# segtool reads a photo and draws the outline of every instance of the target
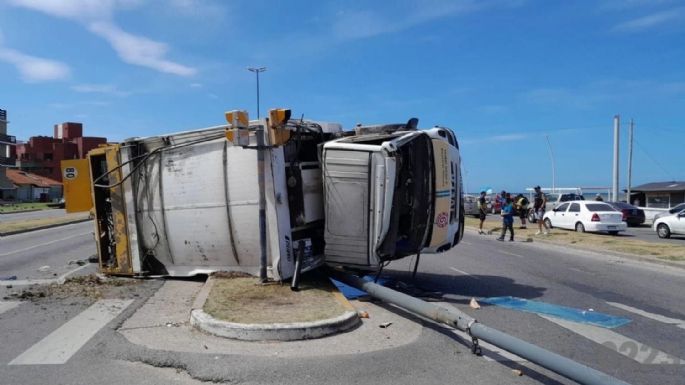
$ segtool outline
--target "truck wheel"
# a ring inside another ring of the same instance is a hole
[[[550,219],[545,217],[544,222],[547,228],[552,229],[553,227]]]
[[[669,238],[671,234],[670,229],[667,224],[662,223],[657,226],[657,235],[661,238]]]
[[[583,224],[581,222],[577,222],[579,223],[576,223],[575,228],[576,232],[584,233],[585,232],[585,228]]]
[[[528,221],[531,223],[536,223],[537,221],[535,217],[535,213],[534,209],[530,209],[528,212]]]

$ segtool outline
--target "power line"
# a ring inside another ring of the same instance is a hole
[[[652,157],[640,143],[636,138],[633,138],[634,142],[637,144],[639,149],[656,165],[672,180],[676,180],[675,179],[672,174],[667,171],[654,157]]]

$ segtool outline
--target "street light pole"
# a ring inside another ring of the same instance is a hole
[[[548,146],[548,149],[552,165],[552,193],[556,192],[555,191],[555,163],[551,145],[550,143],[549,136],[545,135]]]
[[[260,116],[260,95],[259,78],[259,74],[262,72],[266,71],[267,67],[248,67],[247,69],[252,72],[256,74],[256,78],[257,104],[257,117],[259,120]]]

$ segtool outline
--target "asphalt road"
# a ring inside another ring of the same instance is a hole
[[[10,277],[15,277],[16,282],[8,281],[0,281],[4,285],[10,284],[17,286],[30,283],[36,280],[56,279],[77,270],[81,267],[73,262],[77,260],[86,260],[95,254],[96,250],[93,235],[93,225],[90,221],[2,237],[0,237],[0,280],[6,280]]]
[[[494,236],[480,236],[468,230],[462,244],[448,253],[422,256],[415,285],[428,292],[440,292],[439,301],[471,314],[481,322],[601,370],[632,384],[682,384],[685,372],[685,346],[685,311],[682,307],[685,278],[684,270],[533,243],[497,242]],[[129,342],[115,329],[162,286],[159,280],[143,280],[139,286],[104,300],[115,301],[109,314],[95,330],[86,330],[79,322],[96,317],[90,313],[94,299],[72,297],[18,302],[7,298],[0,302],[0,334],[4,342],[0,354],[0,384],[127,384],[200,384],[204,381],[240,383],[318,384],[322,383],[423,384],[465,383],[480,384],[553,384],[570,382],[515,357],[499,362],[471,355],[467,346],[447,329],[425,321],[417,341],[390,349],[358,354],[326,355],[303,358],[191,353],[149,349]],[[0,255],[0,271],[5,272],[6,266],[19,266],[15,253],[40,262],[54,265],[55,253],[64,261],[84,256],[95,249],[87,239],[88,223],[43,231],[21,238],[1,239]],[[621,327],[587,329],[585,325],[544,318],[538,314],[485,305],[477,311],[468,307],[470,298],[513,296],[627,318],[631,321]],[[61,335],[70,331],[69,337],[47,346],[60,351],[74,350],[59,363],[41,364],[40,350],[54,333]],[[411,258],[391,263],[387,271],[388,278],[410,283]],[[512,374],[511,368],[523,368],[524,376]],[[90,331],[93,337],[83,341]]]

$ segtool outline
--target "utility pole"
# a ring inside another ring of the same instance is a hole
[[[545,135],[546,140],[548,145],[548,149],[551,161],[552,167],[552,193],[556,192],[555,191],[555,184],[556,184],[555,180],[555,176],[556,172],[555,171],[555,162],[553,154],[552,149],[548,135]]]
[[[632,117],[630,122],[629,139],[629,151],[628,170],[627,193],[627,198],[626,200],[628,204],[632,204],[631,199],[631,193],[632,171],[632,166],[633,144],[633,138],[634,122]]]
[[[612,197],[612,201],[618,201],[619,187],[619,141],[620,119],[620,115],[614,115],[614,140],[613,163],[613,170]]]
[[[259,74],[262,72],[266,71],[267,67],[248,67],[247,69],[252,72],[256,74],[257,106],[257,117],[259,120],[260,116],[260,93],[259,78]]]

